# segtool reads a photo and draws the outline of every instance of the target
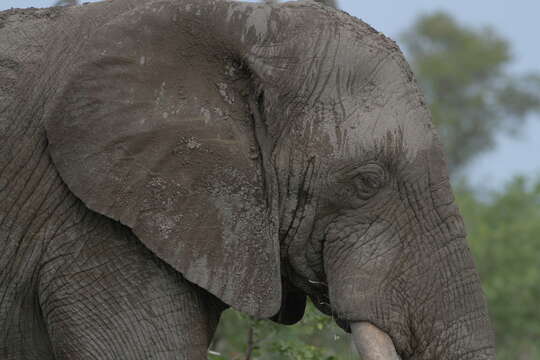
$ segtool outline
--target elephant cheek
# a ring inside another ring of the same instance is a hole
[[[377,298],[380,294],[380,288],[377,286],[374,278],[369,276],[354,276],[349,272],[353,271],[345,269],[343,271],[329,270],[333,272],[333,276],[328,276],[329,288],[329,296],[333,310],[339,318],[350,321],[371,320],[365,317],[369,315],[364,311],[378,301]]]
[[[327,276],[329,291],[330,304],[337,318],[352,322],[366,321],[375,325],[387,333],[392,328],[392,333],[400,334],[401,338],[392,336],[397,346],[401,348],[406,347],[408,332],[405,316],[406,312],[405,301],[400,295],[400,284],[396,282],[396,264],[399,263],[404,251],[399,237],[390,224],[374,224],[360,236],[352,234],[347,238],[333,241],[325,247],[325,269]]]

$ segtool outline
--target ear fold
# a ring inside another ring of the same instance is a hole
[[[278,313],[270,319],[275,322],[286,325],[293,325],[302,319],[305,312],[307,298],[305,294],[292,286],[289,282],[284,279],[283,285],[284,285],[281,307]]]
[[[66,184],[89,208],[129,226],[140,240],[158,256],[183,274],[185,278],[204,288],[235,308],[257,317],[270,317],[279,310],[281,303],[280,261],[276,213],[268,190],[273,180],[263,173],[260,158],[266,156],[258,151],[250,111],[240,93],[249,87],[249,83],[218,50],[193,37],[173,6],[159,2],[139,10],[132,10],[96,32],[87,46],[81,50],[83,56],[46,125],[52,159]]]

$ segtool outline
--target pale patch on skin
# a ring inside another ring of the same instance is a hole
[[[254,9],[253,13],[249,17],[246,22],[245,28],[244,32],[248,32],[254,29],[257,37],[260,38],[264,37],[267,33],[268,29],[268,22],[267,20],[269,16],[271,11],[271,7],[267,6],[262,6]]]
[[[254,7],[253,4],[248,4],[238,3],[228,9],[228,12],[226,21],[229,22],[237,17],[241,17],[245,16],[246,8],[250,8],[252,12],[246,20],[241,39],[242,42],[244,42],[248,33],[253,30],[258,38],[261,39],[268,33],[268,18],[272,9],[266,3],[266,5]]]
[[[340,141],[336,132],[336,127],[330,123],[325,125],[323,131],[333,149],[333,156],[343,155],[358,158],[364,153],[366,149],[372,149],[379,145],[382,139],[389,138],[396,140],[404,138],[404,149],[407,160],[412,161],[416,158],[417,154],[423,150],[427,150],[432,146],[433,134],[422,122],[415,118],[409,118],[405,115],[395,114],[391,114],[391,109],[381,108],[376,111],[369,113],[362,114],[347,121],[339,127],[342,134]],[[417,112],[413,116],[418,116]]]
[[[227,102],[229,104],[233,104],[234,103],[234,99],[231,94],[230,95],[227,91],[228,87],[227,84],[223,83],[218,83],[217,86],[220,94],[226,103]]]
[[[432,148],[435,134],[431,124],[431,117],[428,110],[423,105],[423,99],[415,87],[411,85],[403,70],[395,60],[388,58],[382,71],[378,71],[374,77],[370,79],[372,86],[362,88],[361,92],[335,100],[328,97],[322,100],[328,103],[338,102],[343,110],[339,117],[322,114],[318,117],[324,117],[325,121],[308,120],[304,122],[303,131],[304,136],[310,139],[309,143],[326,143],[330,149],[329,154],[332,158],[360,159],[367,149],[373,149],[387,139],[394,139],[394,141],[404,141],[403,146],[407,161],[413,161],[419,152]],[[369,101],[365,100],[369,94]]]
[[[211,116],[211,112],[207,109],[203,107],[201,107],[200,112],[203,117],[203,121],[205,125],[209,124],[212,118]]]
[[[199,149],[202,145],[196,138],[192,137],[188,139],[186,146],[191,150]]]
[[[160,231],[160,234],[165,238],[169,238],[170,235],[181,219],[182,216],[180,215],[172,217],[170,216],[166,216],[162,214],[160,214],[155,217],[155,221]]]
[[[225,114],[221,108],[216,107],[215,109],[214,107],[214,111],[218,116],[222,117],[226,115]]]

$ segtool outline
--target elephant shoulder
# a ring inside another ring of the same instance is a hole
[[[37,21],[49,21],[61,15],[63,8],[55,7],[47,8],[42,9],[36,8],[29,8],[25,9],[13,8],[6,10],[0,12],[0,31],[6,29],[11,30],[22,25],[25,26],[29,23],[35,23]]]
[[[15,87],[20,69],[20,63],[14,59],[8,57],[4,57],[0,55],[0,113],[3,110],[12,99]]]
[[[16,57],[27,61],[33,58],[32,53],[37,53],[35,50],[47,43],[43,40],[50,36],[49,27],[60,19],[64,11],[62,8],[47,8],[43,9],[31,8],[26,9],[11,9],[0,12],[0,58],[11,57]]]
[[[29,9],[11,9],[0,12],[0,114],[11,114],[7,110],[7,106],[16,100],[16,93],[24,74],[28,74],[29,70],[43,61],[47,42],[45,40],[49,33],[50,26],[61,14],[63,10],[58,8],[41,9],[31,8]]]

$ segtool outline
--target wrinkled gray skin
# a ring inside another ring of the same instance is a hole
[[[307,294],[322,311],[333,315],[344,329],[375,328],[376,338],[358,338],[357,345],[379,354],[398,352],[402,359],[494,359],[493,339],[479,279],[465,239],[463,223],[453,199],[442,149],[415,80],[396,44],[360,21],[346,14],[311,2],[278,4],[240,3],[205,0],[118,0],[68,8],[12,10],[0,14],[0,359],[203,359],[222,310],[229,305],[248,314],[288,324],[301,319]],[[395,351],[372,349],[375,343],[393,343]]]

